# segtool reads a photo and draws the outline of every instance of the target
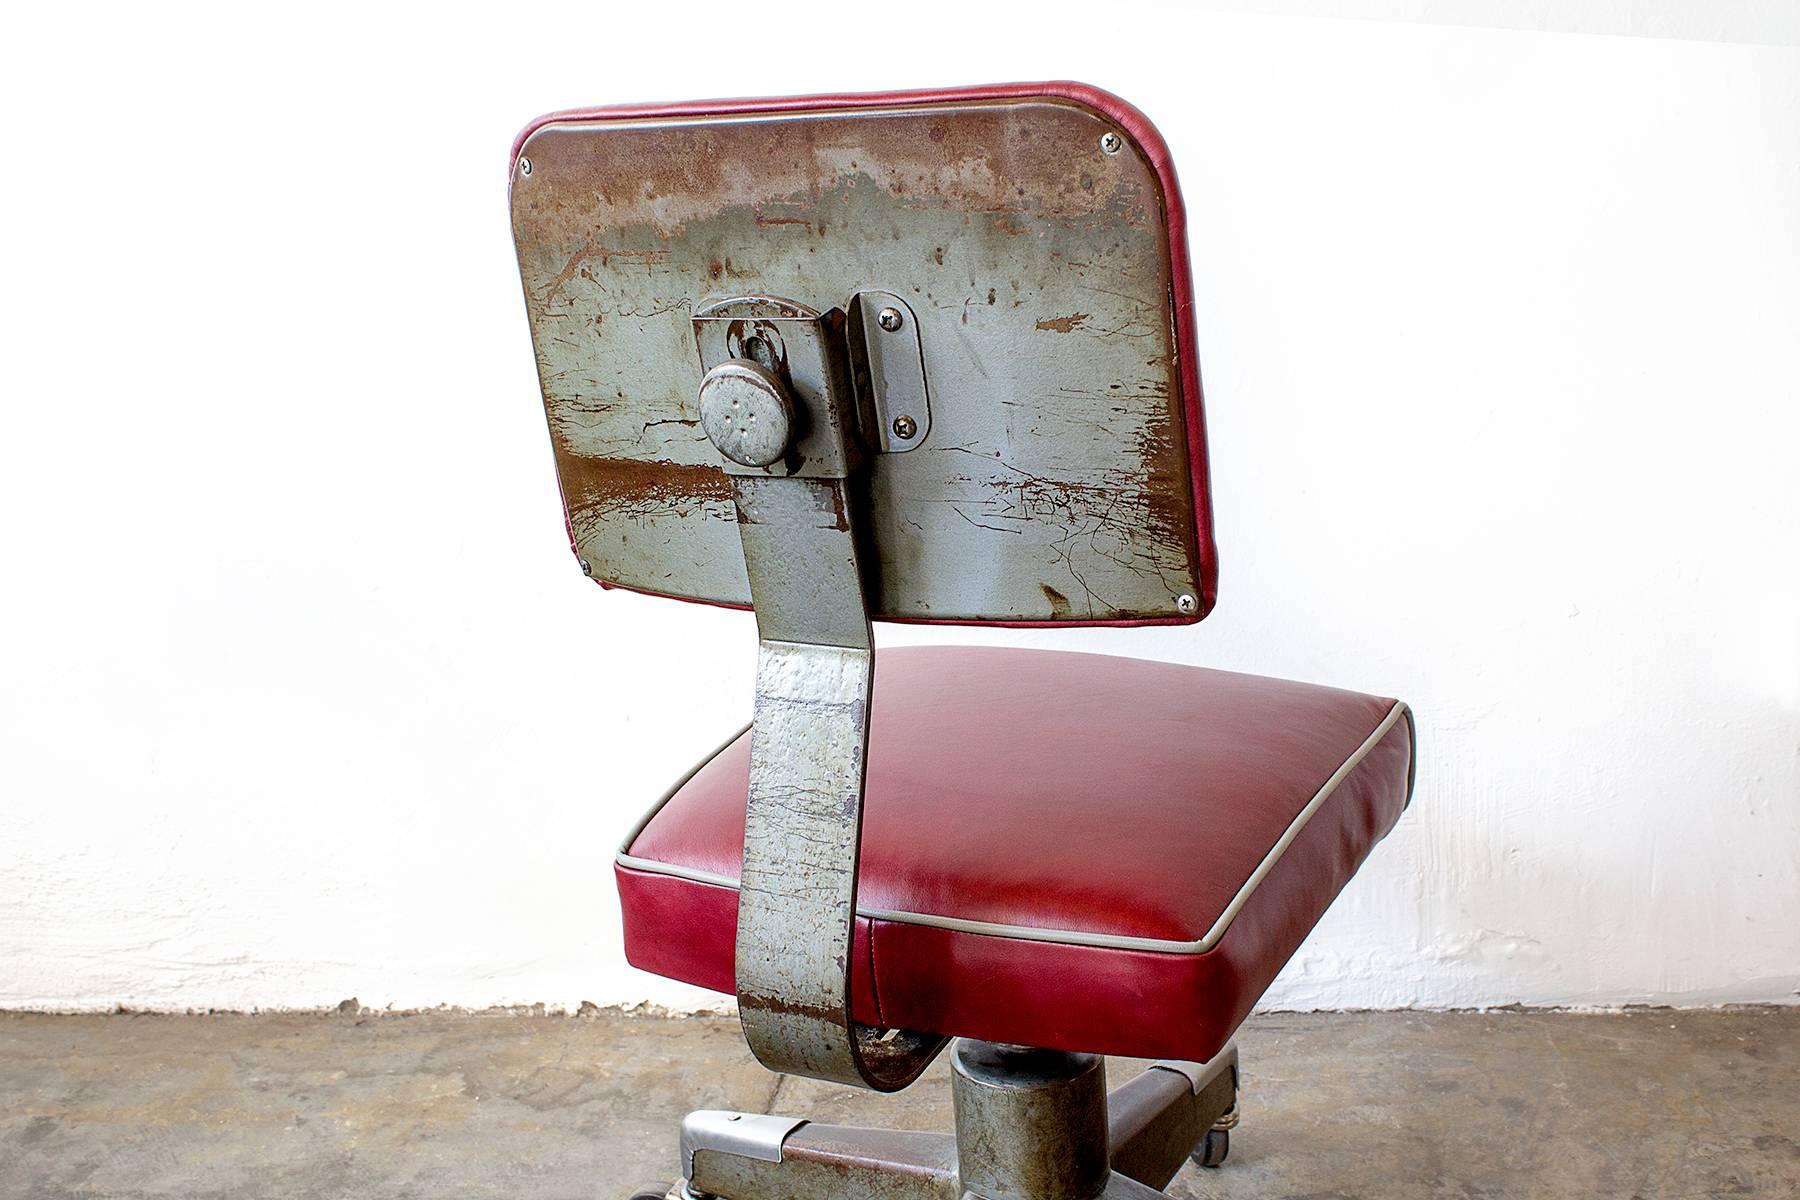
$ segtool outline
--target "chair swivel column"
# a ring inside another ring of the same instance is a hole
[[[960,1182],[965,1193],[987,1200],[1091,1200],[1105,1189],[1109,1180],[1107,1109],[1103,1059],[1095,1055],[1041,1050],[959,1039],[952,1052],[953,1085]]]

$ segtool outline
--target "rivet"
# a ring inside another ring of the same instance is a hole
[[[1100,137],[1099,144],[1103,152],[1109,155],[1117,154],[1124,147],[1124,141],[1118,133],[1109,130]]]
[[[888,332],[894,332],[901,328],[903,318],[899,310],[893,307],[887,307],[880,310],[877,316],[877,322],[881,329]]]
[[[584,559],[578,559],[579,566],[584,576],[592,576],[592,568],[588,561]]]
[[[1176,607],[1180,613],[1190,615],[1197,611],[1197,600],[1193,595],[1184,593],[1176,597]]]
[[[893,423],[893,433],[902,440],[909,440],[914,437],[917,432],[917,426],[914,420],[909,416],[903,415],[896,418]]]
[[[533,169],[532,161],[527,157],[521,156],[518,165],[521,176],[530,176]]]

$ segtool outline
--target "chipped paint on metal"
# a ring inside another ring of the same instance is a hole
[[[740,1017],[751,1051],[772,1070],[892,1091],[911,1082],[942,1048],[943,1038],[903,1031],[888,1039],[850,1019],[851,958],[874,650],[843,479],[734,477],[743,550],[756,598],[760,640],[735,954]]]
[[[739,605],[750,601],[729,498],[694,402],[700,374],[689,318],[711,296],[750,292],[788,296],[823,311],[872,288],[903,297],[915,315],[932,405],[930,430],[909,453],[873,455],[867,473],[872,614],[910,619],[1088,621],[1172,617],[1177,595],[1200,592],[1191,484],[1169,299],[1168,248],[1155,174],[1135,153],[1103,155],[1096,144],[1105,121],[1076,103],[1037,100],[743,118],[548,124],[528,141],[534,172],[513,189],[515,235],[556,458],[577,550],[598,579],[639,589]]]

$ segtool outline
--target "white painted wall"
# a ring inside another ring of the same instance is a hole
[[[537,5],[487,17],[351,8],[15,15],[0,114],[7,138],[0,366],[0,1007],[162,1008],[616,1002],[708,1000],[622,966],[608,855],[638,811],[746,712],[754,650],[749,617],[598,591],[577,574],[564,542],[503,205],[508,138],[534,112],[584,102],[1070,76],[1112,87],[1154,114],[1174,146],[1190,198],[1224,575],[1218,614],[1196,630],[1037,635],[884,629],[883,639],[1041,642],[1317,680],[1408,697],[1420,712],[1423,753],[1416,806],[1267,998],[1275,1006],[1793,1002],[1800,966],[1800,50],[1770,46],[1100,5],[1036,5],[1030,17],[912,1],[844,7],[814,31],[737,6]],[[1682,36],[1757,37],[1755,6],[1635,5],[1616,27]],[[1480,21],[1476,7],[1368,3],[1339,12]]]

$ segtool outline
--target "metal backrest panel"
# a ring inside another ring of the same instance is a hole
[[[905,300],[923,356],[930,426],[907,453],[870,453],[863,475],[870,615],[899,620],[1073,624],[1193,621],[1211,605],[1213,568],[1185,256],[1172,172],[1155,133],[1123,102],[1067,84],[944,94],[597,112],[549,118],[528,130],[514,159],[513,228],[555,455],[575,551],[600,582],[689,599],[744,606],[750,597],[730,486],[699,419],[696,396],[702,373],[691,317],[708,298],[738,294],[782,296],[822,311],[851,307],[857,293],[882,291]]]

